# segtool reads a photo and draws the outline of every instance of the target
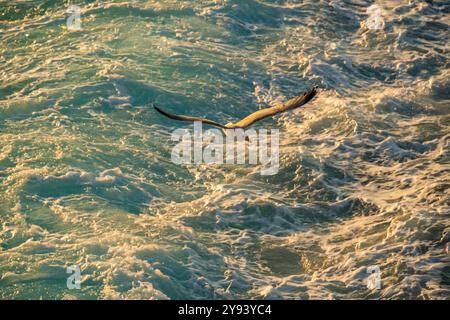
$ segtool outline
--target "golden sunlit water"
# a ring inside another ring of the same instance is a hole
[[[0,1],[0,299],[450,299],[449,149],[450,145],[449,19],[450,5],[445,1],[313,1],[279,0],[47,1]],[[302,93],[316,84],[321,88],[316,98],[303,107],[256,123],[255,128],[280,129],[280,165],[277,175],[261,176],[260,165],[181,165],[171,162],[172,132],[180,128],[192,129],[192,124],[173,121],[156,113],[152,103],[179,114],[202,116],[224,124]],[[68,286],[68,266],[80,268],[80,288]],[[367,285],[373,269],[379,275],[380,285]]]

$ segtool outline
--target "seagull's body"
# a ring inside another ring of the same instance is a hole
[[[223,125],[214,121],[204,118],[181,115],[175,115],[163,110],[155,105],[153,105],[156,110],[160,113],[169,118],[174,120],[183,121],[193,122],[197,121],[217,127],[224,129],[228,129],[245,128],[249,126],[255,122],[274,115],[290,110],[295,109],[305,104],[311,100],[317,93],[318,86],[316,86],[303,94],[295,97],[291,99],[284,103],[276,105],[275,106],[259,110],[249,115],[243,119],[235,123],[230,123]]]

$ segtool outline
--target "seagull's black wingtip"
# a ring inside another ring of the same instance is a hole
[[[310,92],[316,94],[318,91],[319,90],[319,86],[317,85],[313,86],[310,90]]]
[[[172,119],[177,116],[175,116],[171,114],[166,111],[165,111],[158,107],[154,104],[152,104],[153,108],[159,113],[169,118],[173,118]]]
[[[154,104],[152,104],[153,108],[160,113],[164,115],[166,115],[166,112],[161,109]]]

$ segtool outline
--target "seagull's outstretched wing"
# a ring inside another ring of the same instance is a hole
[[[318,87],[316,86],[303,94],[295,97],[291,99],[284,103],[268,108],[262,109],[251,114],[238,122],[229,124],[223,125],[211,120],[203,118],[181,115],[175,115],[163,110],[157,106],[153,105],[156,110],[160,113],[169,118],[180,121],[187,121],[191,122],[198,121],[218,127],[223,129],[244,128],[248,127],[255,122],[276,114],[280,113],[297,108],[305,104],[311,100],[317,93]]]
[[[155,105],[153,105],[153,106],[158,112],[171,119],[180,121],[195,122],[197,121],[209,124],[223,129],[227,129],[227,127],[223,125],[208,119],[204,118],[196,117],[181,115],[176,115],[163,110]]]
[[[255,122],[263,119],[270,116],[300,107],[308,102],[316,95],[318,89],[317,85],[306,92],[302,95],[294,97],[286,102],[269,108],[262,109],[251,114],[245,118],[236,123],[227,126],[227,128],[243,128],[247,127]]]

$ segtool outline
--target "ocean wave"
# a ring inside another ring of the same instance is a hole
[[[79,2],[83,29],[72,33],[66,26],[67,8],[52,1],[1,2],[0,35],[0,298],[121,299],[347,299],[351,298],[416,299],[448,299],[449,295],[449,112],[448,18],[450,7],[446,2],[384,1],[380,4],[385,29],[373,31],[367,24],[369,1],[109,1]],[[315,84],[321,87],[318,97],[300,109],[258,123],[259,127],[280,129],[280,169],[275,176],[260,176],[260,166],[218,165],[176,165],[170,161],[172,130],[191,127],[162,118],[151,109],[152,102],[178,113],[204,116],[225,123],[303,92]],[[80,265],[82,290],[66,291],[67,266]],[[382,270],[381,290],[366,289],[367,268],[376,265]]]

